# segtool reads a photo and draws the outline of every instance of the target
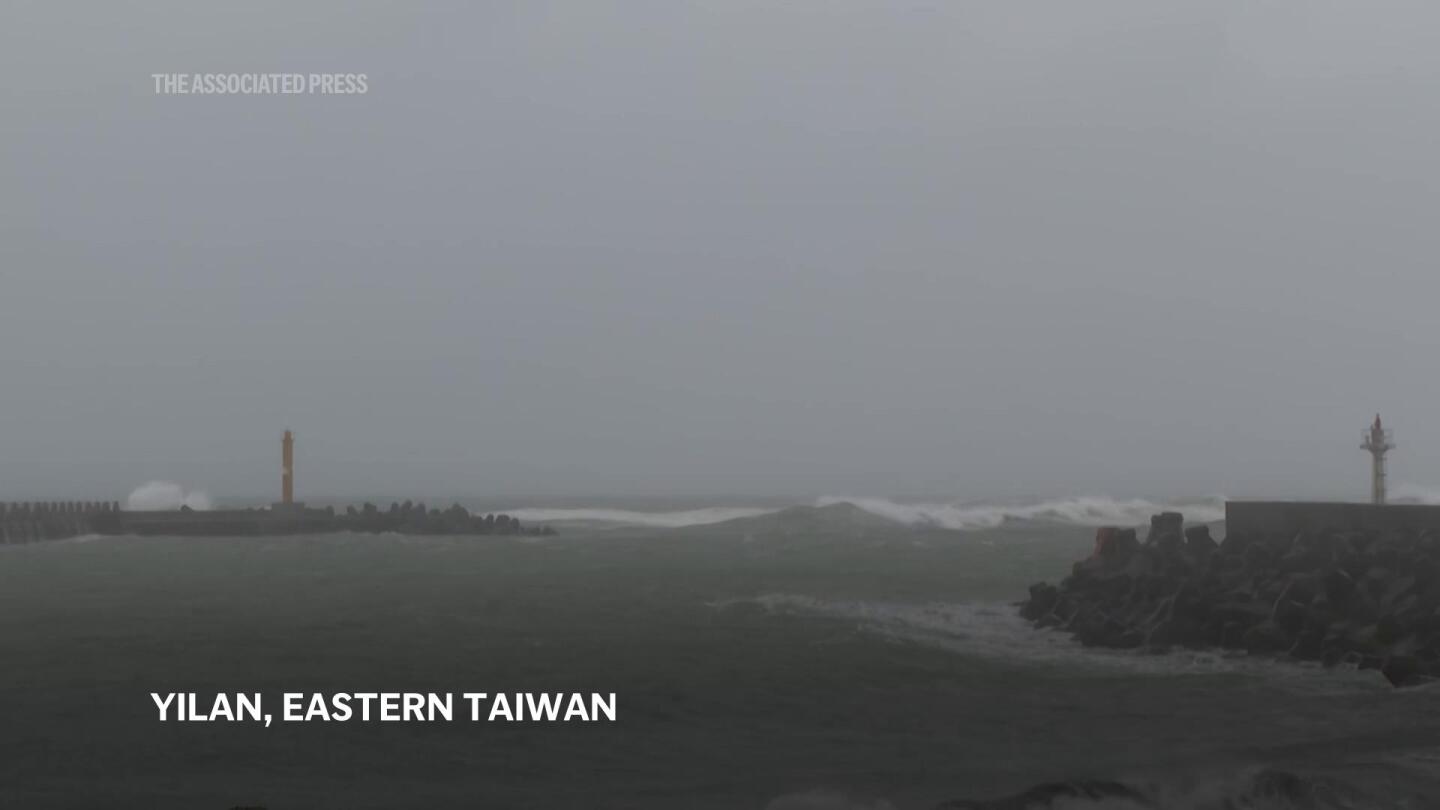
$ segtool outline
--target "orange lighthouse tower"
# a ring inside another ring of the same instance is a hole
[[[1374,422],[1362,435],[1362,443],[1361,448],[1371,453],[1372,457],[1372,504],[1386,504],[1386,471],[1385,454],[1395,446],[1391,440],[1391,432],[1383,427],[1379,413],[1377,413]]]
[[[282,443],[282,504],[289,506],[293,504],[294,464],[293,453],[294,439],[291,431],[287,429],[283,434]]]

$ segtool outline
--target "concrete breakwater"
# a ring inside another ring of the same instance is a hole
[[[1020,612],[1038,625],[1068,631],[1084,644],[1118,648],[1216,647],[1379,670],[1393,685],[1406,686],[1440,679],[1440,534],[1415,529],[1332,529],[1273,532],[1229,532],[1221,544],[1212,538],[1206,525],[1184,528],[1180,513],[1155,515],[1143,544],[1133,529],[1099,528],[1093,555],[1074,565],[1071,575],[1058,585],[1034,584]]]
[[[472,513],[457,504],[443,510],[428,508],[423,504],[406,501],[383,510],[371,503],[337,512],[333,507],[307,508],[300,504],[275,504],[268,508],[245,509],[150,511],[124,511],[103,515],[91,523],[99,534],[194,536],[244,536],[313,534],[343,532],[393,533],[421,535],[485,535],[554,534],[550,527],[523,527],[519,520],[505,515]]]
[[[131,511],[122,510],[117,502],[35,502],[0,504],[0,543],[11,544],[58,540],[85,535],[249,536],[357,532],[439,535],[530,535],[555,534],[550,527],[523,526],[519,520],[503,514],[474,514],[457,504],[441,511],[407,501],[383,510],[370,503],[338,512],[332,507],[316,509],[297,504],[248,509]]]
[[[1312,501],[1258,501],[1232,500],[1225,503],[1226,532],[1236,534],[1291,534],[1332,530],[1357,530],[1371,532],[1403,531],[1408,532],[1440,532],[1440,505],[1412,503],[1390,504]]]
[[[70,538],[96,532],[95,523],[120,512],[119,502],[81,501],[42,501],[28,502],[0,503],[0,543],[13,544]]]

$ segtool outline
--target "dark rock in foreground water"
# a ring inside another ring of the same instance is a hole
[[[1317,532],[1292,536],[1230,535],[1217,544],[1206,526],[1184,528],[1181,514],[1169,512],[1154,516],[1143,544],[1132,529],[1097,529],[1095,550],[1057,586],[1044,583],[1033,585],[1020,613],[1038,626],[1062,629],[1088,645],[1118,648],[1220,647],[1267,655],[1378,669],[1394,686],[1409,686],[1440,678],[1440,539],[1427,532]]]

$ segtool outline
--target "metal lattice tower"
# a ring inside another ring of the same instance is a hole
[[[1373,504],[1384,504],[1386,500],[1386,477],[1385,454],[1396,446],[1391,442],[1392,432],[1383,427],[1379,414],[1377,414],[1372,425],[1362,433],[1362,448],[1372,454],[1372,489],[1371,498]]]

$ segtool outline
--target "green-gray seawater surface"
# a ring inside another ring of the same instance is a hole
[[[20,808],[775,808],[926,808],[952,799],[1003,796],[1064,778],[1114,780],[1167,807],[1440,807],[1440,691],[1392,691],[1378,675],[1191,651],[1159,655],[1084,650],[1063,635],[1027,628],[1011,607],[1033,580],[1061,578],[1091,547],[1093,529],[1052,522],[1019,522],[971,532],[909,526],[838,504],[686,528],[579,528],[552,538],[329,536],[222,539],[117,537],[0,548],[0,806]],[[277,715],[282,692],[615,692],[619,714],[615,723],[187,723],[160,722],[150,692],[259,693]],[[1302,791],[1274,797],[1258,774],[1291,775]],[[1142,807],[1113,797],[1047,807]]]

